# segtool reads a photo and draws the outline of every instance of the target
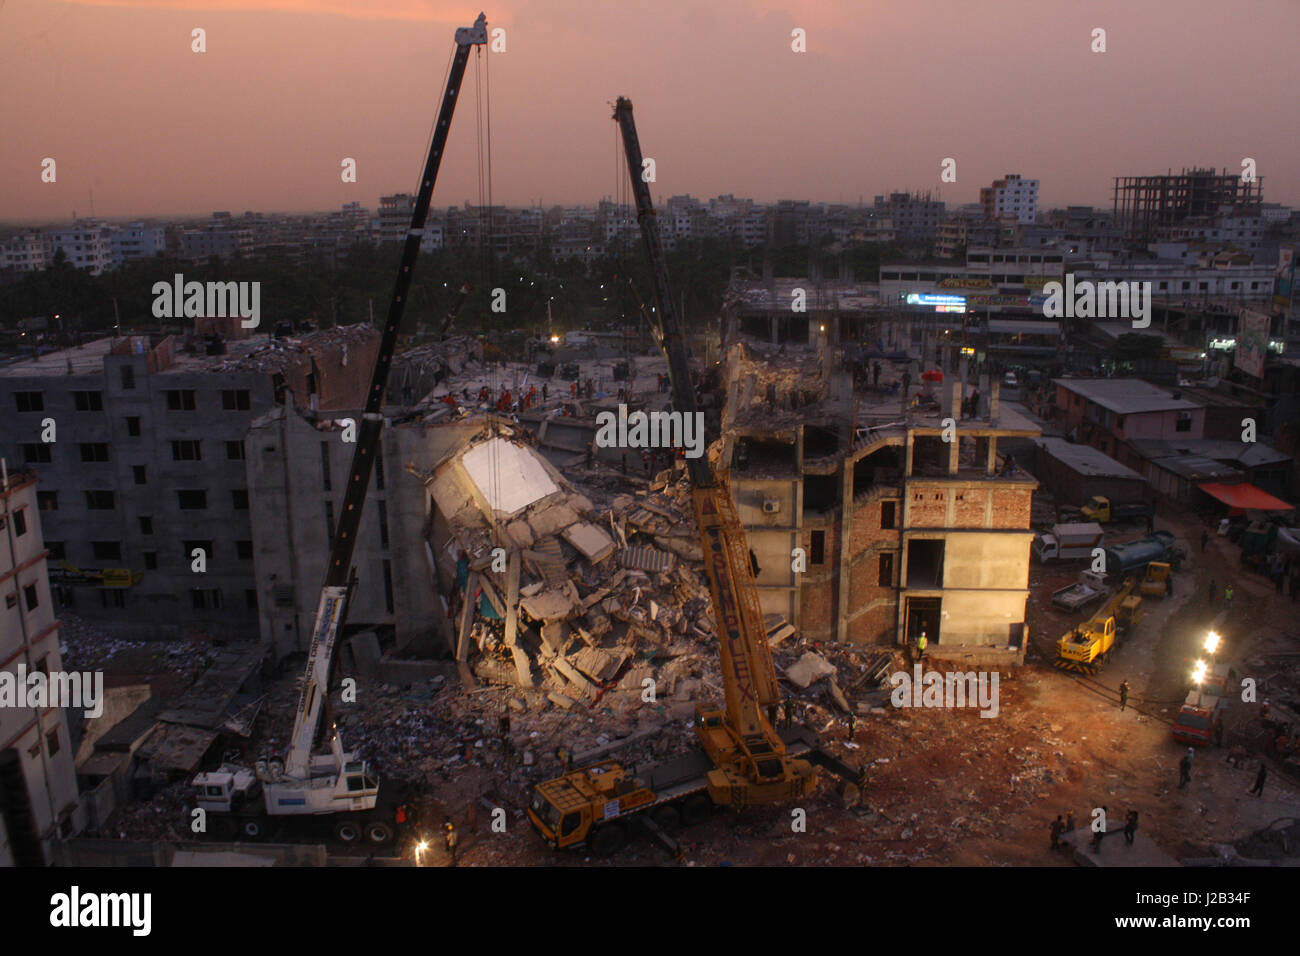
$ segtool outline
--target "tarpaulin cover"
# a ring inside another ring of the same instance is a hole
[[[1283,501],[1248,483],[1227,485],[1218,483],[1206,483],[1199,485],[1200,489],[1226,504],[1232,509],[1234,514],[1247,509],[1266,511],[1294,510],[1294,506]]]

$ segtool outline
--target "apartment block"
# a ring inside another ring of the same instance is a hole
[[[324,410],[361,406],[379,337],[368,325],[325,330],[296,340],[249,339],[219,344],[212,355],[198,335],[107,338],[9,365],[0,372],[0,452],[41,476],[38,498],[50,552],[56,601],[124,637],[184,636],[192,627],[217,637],[252,637],[258,624],[247,465],[249,423],[278,403]]]
[[[52,864],[54,843],[77,832],[83,824],[67,713],[60,707],[28,707],[26,699],[17,706],[0,706],[0,866],[39,866]],[[42,538],[37,476],[32,470],[9,471],[7,463],[0,471],[0,630],[0,670],[14,676],[62,671],[58,627],[46,568],[47,550]],[[26,677],[17,687],[26,690]]]

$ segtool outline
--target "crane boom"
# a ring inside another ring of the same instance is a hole
[[[751,566],[747,541],[724,476],[715,476],[705,455],[686,459],[718,634],[726,714],[700,712],[696,731],[717,769],[710,774],[709,791],[716,803],[740,804],[772,801],[803,794],[813,783],[811,764],[787,756],[785,745],[765,712],[775,706],[780,696]],[[691,379],[684,332],[675,307],[648,183],[643,178],[643,158],[629,99],[619,97],[613,118],[619,123],[640,226],[654,286],[658,340],[667,359],[674,410],[684,415],[698,415],[699,409]]]
[[[299,697],[285,768],[288,777],[302,780],[310,774],[310,752],[327,689],[334,644],[346,612],[352,556],[383,426],[382,408],[385,390],[434,188],[471,47],[487,43],[486,19],[482,12],[472,27],[456,29],[455,51],[406,238],[392,298],[374,366],[320,598],[308,658],[306,678]]]

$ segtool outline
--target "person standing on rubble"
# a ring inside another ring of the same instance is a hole
[[[542,388],[542,399],[545,403],[548,399],[549,388],[548,383],[543,383]]]
[[[1119,686],[1120,704],[1120,708],[1122,712],[1126,709],[1130,689],[1127,680],[1123,680]]]
[[[794,702],[792,698],[786,698],[782,703],[784,722],[787,729],[793,725]]]
[[[923,662],[925,653],[928,643],[925,629],[922,630],[916,644],[917,658],[917,662]]]
[[[1051,841],[1050,846],[1050,851],[1057,851],[1061,845],[1060,837],[1064,831],[1065,825],[1062,816],[1058,815],[1051,825],[1050,832]]]
[[[443,826],[445,845],[450,858],[450,865],[454,867],[457,863],[457,855],[458,835],[454,825],[449,817],[446,817]]]
[[[904,404],[906,404],[908,393],[912,379],[910,369],[905,369],[902,375],[903,397]]]

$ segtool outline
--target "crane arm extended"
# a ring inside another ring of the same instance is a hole
[[[456,29],[456,48],[404,246],[393,295],[375,362],[323,586],[309,650],[306,676],[299,698],[285,769],[290,778],[306,778],[310,771],[310,752],[326,693],[335,640],[345,614],[352,557],[383,424],[382,407],[385,390],[433,192],[471,47],[487,43],[486,19],[482,12],[472,27]]]
[[[685,460],[693,487],[693,497],[718,634],[725,700],[725,730],[733,745],[721,745],[702,730],[704,744],[721,769],[730,765],[746,780],[740,786],[792,779],[800,775],[785,756],[785,746],[763,711],[779,702],[780,697],[754,580],[746,538],[726,482],[714,476],[706,454]],[[643,159],[629,100],[619,97],[613,118],[619,123],[640,226],[654,286],[658,339],[667,359],[674,410],[684,415],[696,415],[699,411],[690,375],[684,331],[676,312],[649,187],[642,177]],[[752,787],[751,799],[762,788]]]

